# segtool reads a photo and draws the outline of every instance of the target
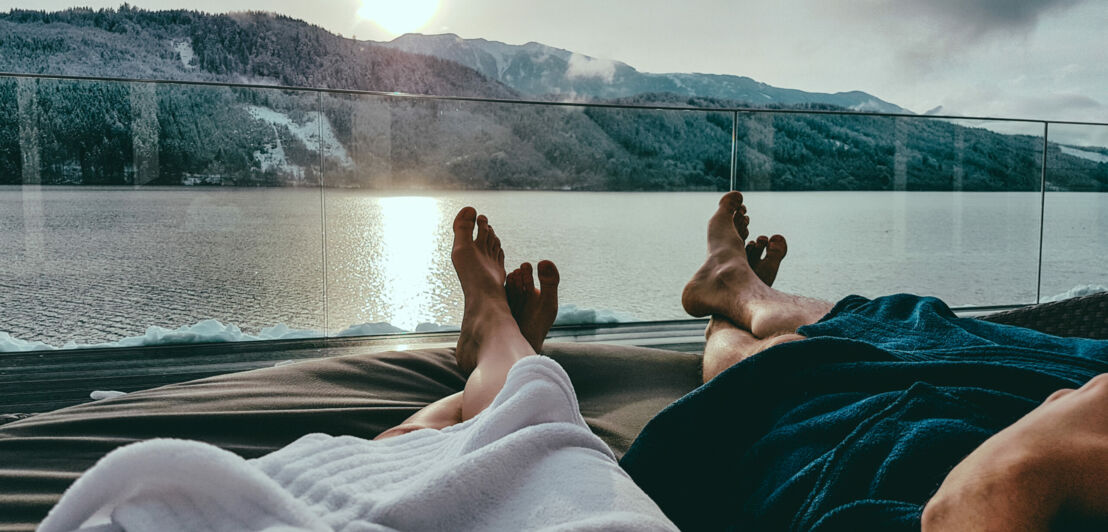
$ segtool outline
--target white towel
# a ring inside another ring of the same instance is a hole
[[[251,461],[203,443],[177,440],[153,440],[115,449],[74,483],[40,526],[40,532],[55,532],[81,529],[142,531],[199,530],[256,531],[311,530],[362,531],[385,530],[677,530],[658,508],[619,467],[609,448],[586,427],[568,377],[559,365],[544,356],[525,357],[512,368],[502,391],[485,411],[469,421],[441,430],[424,429],[381,441],[371,441],[349,436],[308,435],[269,455]]]

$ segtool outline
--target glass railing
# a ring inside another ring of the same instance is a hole
[[[1108,254],[1108,130],[1108,125],[860,113],[828,109],[746,109],[509,101],[229,84],[16,76],[0,78],[0,350],[380,334],[457,328],[463,303],[449,259],[451,217],[466,203],[488,213],[504,241],[509,266],[552,258],[562,271],[560,324],[681,319],[680,288],[704,257],[704,227],[720,191],[735,187],[747,195],[753,234],[785,234],[790,248],[775,287],[825,299],[906,291],[936,295],[959,307],[1019,305],[1108,285],[1102,259]]]

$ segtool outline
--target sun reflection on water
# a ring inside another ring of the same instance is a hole
[[[435,259],[441,244],[443,214],[438,200],[427,197],[385,197],[376,199],[380,214],[380,234],[382,249],[379,263],[375,265],[382,281],[380,297],[386,299],[390,313],[386,320],[398,327],[410,330],[432,317],[432,285],[436,282],[435,269]]]

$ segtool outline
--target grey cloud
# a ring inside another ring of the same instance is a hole
[[[902,74],[913,77],[931,75],[946,70],[963,59],[970,48],[988,41],[1002,39],[1020,39],[1035,29],[1043,17],[1068,10],[1090,0],[878,0],[883,2],[884,12],[894,17],[891,23],[905,26],[898,44],[894,45],[893,55],[896,64]]]
[[[1068,9],[1084,2],[1086,0],[894,0],[895,3],[907,8],[910,12],[931,19],[940,25],[938,31],[946,31],[949,36],[964,40],[972,41],[996,32],[1024,32],[1034,29],[1042,16]]]

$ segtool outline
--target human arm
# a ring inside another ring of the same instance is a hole
[[[925,532],[936,531],[1050,530],[1061,519],[1108,520],[1108,373],[1096,377],[1077,390],[1067,389],[1057,391],[1020,420],[987,440],[953,469],[923,510],[922,527]]]

